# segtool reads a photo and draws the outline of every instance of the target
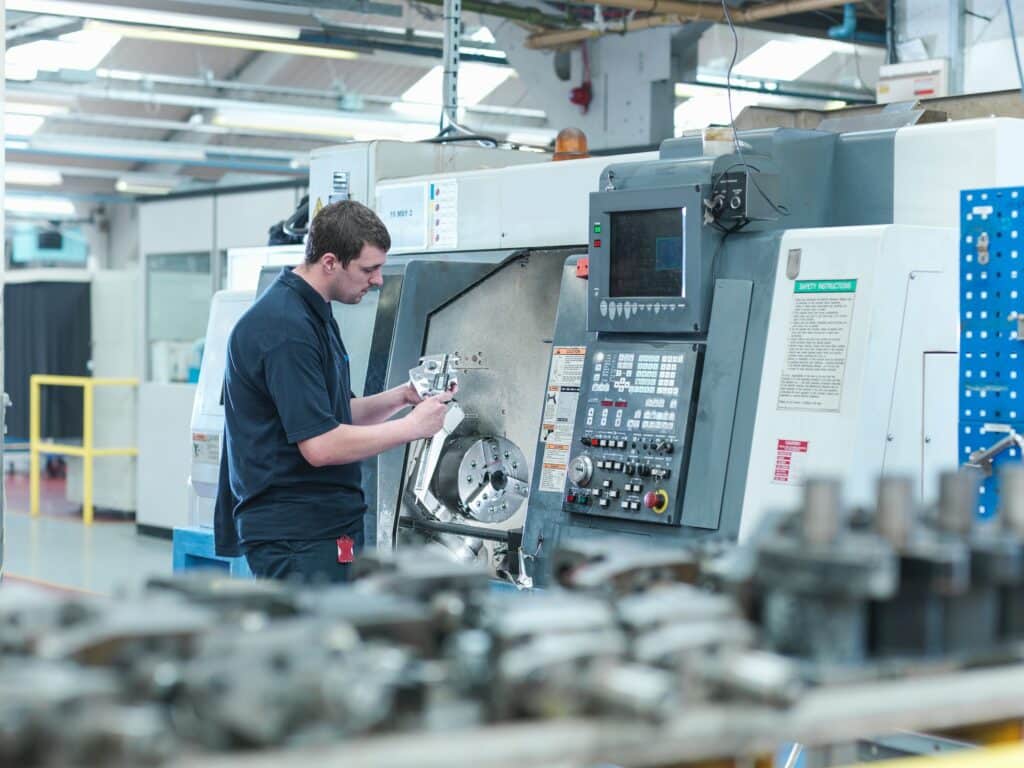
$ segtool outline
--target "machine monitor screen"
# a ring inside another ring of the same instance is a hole
[[[686,207],[643,211],[611,213],[609,251],[610,270],[609,297],[684,297]]]

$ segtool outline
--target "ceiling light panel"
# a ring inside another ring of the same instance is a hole
[[[5,183],[9,185],[50,186],[58,186],[64,181],[60,172],[54,170],[17,165],[7,164],[4,170]]]
[[[70,0],[6,0],[7,11],[20,11],[144,25],[182,29],[190,29],[297,40],[301,31],[296,27],[235,19],[220,18],[108,5],[99,3],[77,2]]]
[[[281,41],[223,35],[212,33],[186,31],[153,27],[141,27],[111,24],[100,22],[90,22],[86,29],[102,28],[114,31],[124,37],[162,42],[168,42],[280,53],[333,59],[350,60],[358,58],[358,54],[353,51],[341,48],[311,45]]]
[[[7,136],[13,136],[24,137],[33,135],[45,122],[45,118],[41,116],[12,114],[6,114],[4,118],[4,131]]]
[[[63,114],[68,112],[68,108],[64,106],[52,104],[32,103],[8,100],[4,104],[4,111],[8,114],[43,116],[44,117],[57,114]]]
[[[832,41],[807,38],[795,40],[773,40],[766,43],[741,61],[733,68],[733,75],[783,81],[796,80],[822,62],[833,53],[844,52],[852,48],[849,45]]]
[[[29,197],[5,195],[4,202],[4,207],[7,212],[31,215],[41,215],[61,217],[75,215],[74,203],[66,198],[43,196],[35,196]]]
[[[8,77],[21,80],[33,80],[39,71],[79,70],[92,71],[107,56],[120,39],[120,35],[109,29],[87,29],[62,35],[57,40],[41,40],[7,49],[5,56],[5,65]]]

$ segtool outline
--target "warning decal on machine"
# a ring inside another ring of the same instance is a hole
[[[857,284],[857,279],[839,280],[808,280],[795,282],[793,307],[777,405],[780,410],[838,411],[840,407]]]
[[[555,347],[553,351],[550,372],[546,390],[540,440],[545,446],[542,462],[539,490],[560,493],[564,487],[581,381],[584,369],[586,347]]]
[[[808,449],[809,441],[797,440],[778,439],[772,482],[778,484],[802,484],[804,477],[804,473]]]
[[[192,432],[192,447],[194,460],[198,463],[219,464],[220,444],[220,435],[216,433]]]

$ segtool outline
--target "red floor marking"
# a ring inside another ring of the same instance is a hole
[[[70,593],[94,596],[103,596],[102,594],[94,591],[62,585],[47,581],[33,578],[4,573],[0,582],[0,589],[5,582],[12,582],[24,584],[39,588],[48,591],[53,591],[63,593]]]
[[[68,500],[66,496],[66,479],[42,477],[40,483],[40,516],[64,519],[81,520],[81,505]],[[29,514],[30,506],[30,485],[28,476],[23,474],[7,474],[4,479],[7,493],[7,511],[16,514]],[[135,521],[119,517],[112,519],[105,518],[102,511],[97,511],[94,517],[94,523],[110,523],[117,524],[132,523]]]

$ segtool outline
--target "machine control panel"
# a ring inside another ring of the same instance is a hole
[[[625,519],[660,524],[679,524],[681,495],[692,426],[693,392],[698,353],[692,344],[652,342],[621,342],[599,341],[588,348],[577,411],[573,444],[571,448],[562,509],[572,514]]]

